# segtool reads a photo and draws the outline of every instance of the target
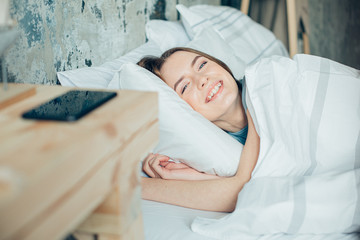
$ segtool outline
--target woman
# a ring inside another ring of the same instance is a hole
[[[160,58],[152,57],[144,57],[138,64],[156,74],[196,111],[219,127],[238,139],[244,146],[236,175],[228,178],[223,178],[199,172],[184,164],[171,162],[167,156],[149,154],[143,163],[143,169],[151,178],[143,178],[142,183],[143,188],[142,197],[146,199],[169,203],[198,209],[216,211],[234,211],[238,193],[249,179],[256,164],[259,152],[259,137],[256,131],[251,117],[245,107],[240,90],[229,68],[221,61],[204,53],[188,48],[174,48],[165,52]]]

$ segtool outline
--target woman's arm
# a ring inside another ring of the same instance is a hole
[[[250,114],[247,111],[248,123],[248,134],[246,142],[242,152],[237,172],[235,176],[226,178],[221,178],[210,180],[187,181],[183,180],[166,180],[159,178],[142,178],[142,197],[145,199],[157,201],[197,209],[215,211],[230,212],[234,210],[236,203],[238,194],[244,185],[246,183],[250,180],[252,172],[256,164],[259,152],[260,139],[256,131]]]

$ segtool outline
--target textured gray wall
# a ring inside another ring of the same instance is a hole
[[[360,69],[360,0],[309,0],[310,32],[310,45],[311,53],[316,55],[323,56],[347,65]]]
[[[12,0],[10,7],[10,14],[17,20],[20,31],[20,35],[15,44],[6,54],[6,64],[10,81],[43,84],[56,84],[56,71],[72,69],[86,66],[99,65],[108,59],[112,59],[144,42],[145,37],[144,31],[138,31],[144,28],[145,22],[149,19],[149,15],[152,10],[152,1],[126,1],[114,0],[110,1],[96,0],[59,1],[51,0]]]
[[[60,0],[10,0],[10,14],[18,23],[18,28],[20,32],[20,36],[6,54],[5,65],[7,69],[9,82],[14,82],[38,84],[57,84],[56,72],[88,66],[98,66],[105,62],[116,58],[145,42],[145,23],[151,18],[165,18],[175,20],[177,16],[175,8],[176,3],[191,5],[201,3],[220,3],[216,0],[209,1],[203,0],[113,0],[78,0],[74,1]]]

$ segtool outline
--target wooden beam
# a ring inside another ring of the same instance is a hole
[[[241,12],[242,12],[247,15],[248,15],[249,9],[250,0],[242,0],[241,3]]]
[[[292,57],[298,52],[297,45],[297,34],[296,17],[296,13],[295,0],[286,0],[287,10],[287,14],[288,24],[287,22],[288,28],[288,33],[289,47],[289,51],[290,57]]]

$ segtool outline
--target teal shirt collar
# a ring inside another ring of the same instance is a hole
[[[244,128],[237,132],[230,132],[226,131],[228,134],[244,145],[246,141],[248,130],[248,126],[245,126]],[[245,99],[245,77],[239,81],[236,81],[239,89],[240,92],[241,90],[242,99],[242,103],[245,110],[246,112],[247,108],[247,107]]]

